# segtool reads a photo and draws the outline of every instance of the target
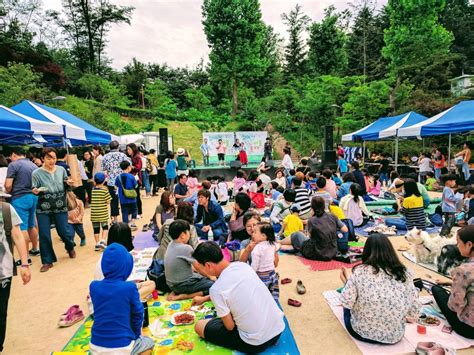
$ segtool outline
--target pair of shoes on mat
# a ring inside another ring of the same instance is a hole
[[[80,305],[72,305],[66,312],[61,315],[58,324],[59,327],[68,327],[84,319],[85,318],[83,313],[79,306]]]
[[[298,294],[302,295],[306,293],[306,289],[304,285],[301,280],[298,280],[297,282],[296,289]],[[289,278],[285,278],[281,280],[281,284],[288,284],[292,282],[293,281]]]

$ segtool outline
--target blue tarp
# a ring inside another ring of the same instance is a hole
[[[403,114],[391,117],[383,117],[358,131],[343,136],[343,141],[372,141],[395,137],[398,129],[413,125],[428,118],[415,112],[411,111]]]
[[[398,137],[424,137],[469,132],[474,130],[474,100],[469,101],[464,101],[430,118],[418,123],[398,130]]]
[[[95,144],[107,144],[116,137],[93,126],[79,118],[67,112],[26,100],[11,108],[12,109],[23,114],[34,118],[41,121],[53,123],[63,126],[64,136],[70,141],[72,145]]]
[[[62,129],[54,124],[33,119],[33,118],[23,115],[7,107],[0,105],[0,144],[23,144],[37,142],[44,142],[45,139],[56,140],[60,140],[62,135]]]

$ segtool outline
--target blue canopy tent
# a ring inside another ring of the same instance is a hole
[[[428,118],[413,111],[411,111],[403,114],[391,117],[382,117],[371,124],[355,132],[348,134],[342,136],[342,141],[364,141],[373,141],[391,138],[395,138],[396,143],[395,146],[395,166],[398,167],[398,139],[397,132],[404,127],[412,126],[427,119]]]
[[[63,131],[61,127],[49,122],[44,122],[21,114],[7,107],[0,105],[0,144],[4,144],[17,145],[33,143],[44,143],[50,140],[56,140],[61,141],[63,133]]]
[[[12,109],[23,114],[44,122],[54,123],[63,127],[64,137],[70,141],[71,145],[98,144],[107,144],[112,140],[117,139],[118,138],[93,126],[70,113],[33,102],[25,100],[19,104],[12,107]]]
[[[449,135],[448,164],[450,163],[451,139],[452,134],[469,132],[474,130],[474,100],[463,101],[452,107],[432,117],[407,127],[402,128],[398,130],[398,137],[426,137],[438,135]]]

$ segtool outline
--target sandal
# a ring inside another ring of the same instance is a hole
[[[298,280],[297,283],[296,287],[297,291],[298,294],[302,295],[306,293],[306,289],[301,280]]]
[[[72,305],[65,313],[61,314],[60,319],[60,320],[64,320],[69,314],[77,313],[76,312],[80,311],[80,306],[78,305]]]
[[[288,284],[292,282],[293,281],[289,278],[285,278],[281,280],[281,284]]]
[[[303,304],[301,302],[293,299],[288,299],[288,305],[295,307],[299,307]]]
[[[58,323],[58,326],[61,327],[67,327],[71,326],[76,323],[84,319],[85,318],[83,313],[80,309],[76,312],[71,314],[68,314],[64,319],[60,319]]]

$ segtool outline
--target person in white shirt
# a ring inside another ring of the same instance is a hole
[[[219,318],[199,320],[195,326],[196,333],[207,341],[220,346],[246,353],[260,353],[277,342],[285,328],[284,315],[277,305],[268,289],[249,265],[241,262],[230,262],[224,259],[221,249],[215,242],[205,242],[198,245],[192,256],[203,267],[203,271],[210,276],[216,276],[217,280],[211,288],[209,296],[198,296],[193,299],[193,304],[202,304],[210,299],[213,303]]]
[[[285,175],[287,176],[290,170],[295,168],[294,167],[293,162],[292,162],[289,149],[286,148],[282,151],[284,152],[284,156],[281,165],[282,163],[282,166],[285,170]]]
[[[215,188],[215,193],[216,191],[218,201],[220,205],[226,205],[229,199],[228,184],[224,181],[224,177],[220,176],[218,176],[216,180],[217,180],[217,184]]]
[[[426,175],[428,172],[432,172],[433,170],[430,164],[431,164],[431,159],[427,157],[426,153],[422,153],[419,158],[418,160],[419,170],[419,177],[420,175],[419,182],[423,184],[424,184],[426,179]]]

